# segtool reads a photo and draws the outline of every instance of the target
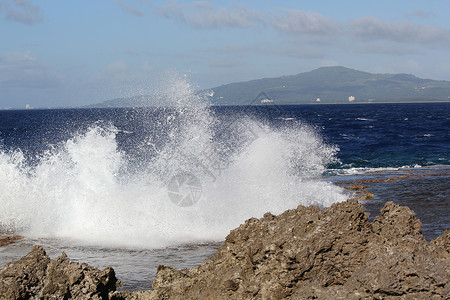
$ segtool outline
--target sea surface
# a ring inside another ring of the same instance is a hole
[[[282,106],[275,105],[231,107],[212,107],[187,89],[164,108],[70,109],[0,111],[0,232],[25,235],[23,240],[0,249],[0,267],[25,255],[36,244],[42,244],[53,259],[65,251],[72,260],[86,262],[99,268],[113,266],[125,289],[150,289],[158,264],[186,268],[198,265],[220,247],[229,231],[251,217],[260,217],[267,211],[277,214],[301,204],[325,207],[353,196],[352,192],[342,188],[356,182],[375,196],[361,201],[374,218],[387,200],[411,207],[424,224],[423,232],[428,240],[435,238],[449,228],[450,154],[450,103],[310,105]]]

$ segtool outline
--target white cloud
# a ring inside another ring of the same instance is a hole
[[[398,22],[391,22],[374,18],[375,17],[363,17],[361,18],[350,21],[351,31],[355,36],[367,39],[373,39],[388,40],[403,43],[418,43],[428,45],[442,45],[446,47],[450,47],[450,30],[426,25],[421,25],[406,21]]]
[[[135,5],[130,4],[125,2],[121,0],[117,0],[116,3],[117,6],[123,11],[132,15],[140,17],[145,15],[145,14],[140,8]]]
[[[243,6],[235,6],[231,9],[227,8],[223,8],[215,9],[212,5],[207,2],[196,2],[193,4],[188,4],[182,5],[174,1],[159,8],[159,14],[169,19],[181,21],[198,28],[208,28],[231,27],[238,27],[242,28],[255,26],[260,19],[260,13],[255,10],[249,10]]]
[[[326,17],[321,14],[314,12],[310,12],[299,10],[289,9],[285,9],[283,14],[274,16],[272,21],[270,23],[273,27],[279,31],[287,33],[298,34],[335,34],[340,31],[340,27],[337,21],[330,18]]]
[[[39,6],[34,4],[29,0],[14,0],[10,1],[0,1],[0,15],[3,14],[6,19],[30,25],[34,23],[40,22],[44,19],[42,10]]]
[[[346,22],[336,20],[316,12],[293,9],[279,9],[270,13],[249,9],[242,5],[229,7],[217,7],[207,1],[181,4],[176,1],[169,1],[163,6],[156,6],[158,15],[176,21],[185,23],[196,28],[247,28],[268,26],[280,32],[289,34],[293,37],[305,37],[312,38],[316,37],[327,40],[323,44],[331,44],[330,37],[336,42],[341,38],[350,40],[355,43],[360,42],[366,43],[370,41],[373,46],[375,40],[379,42],[394,42],[408,45],[413,43],[420,44],[428,48],[434,48],[439,47],[450,48],[450,30],[442,28],[419,24],[407,21],[392,22],[369,16],[350,20]],[[433,16],[433,11],[416,10],[406,16],[411,16],[425,18]],[[394,49],[390,47],[385,47],[386,55],[401,48]],[[383,47],[377,47],[376,52],[383,52]],[[353,39],[357,37],[357,42]],[[402,54],[397,52],[396,55]]]
[[[264,14],[259,11],[249,9],[242,5],[235,5],[231,8],[216,8],[208,2],[196,2],[192,4],[180,4],[175,1],[171,2],[159,7],[159,14],[169,19],[186,23],[197,28],[218,28],[227,27],[246,28],[264,25],[272,26],[279,31],[288,33],[299,34],[307,33],[318,34],[334,34],[340,30],[338,22],[332,19],[315,12],[308,12],[300,10],[290,9],[285,9],[273,14]]]
[[[60,86],[63,77],[49,68],[42,62],[36,60],[35,55],[29,51],[24,53],[18,52],[4,52],[0,53],[0,88],[51,88]]]

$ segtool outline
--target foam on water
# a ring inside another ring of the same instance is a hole
[[[83,133],[73,133],[73,137],[54,149],[41,155],[37,164],[29,165],[20,149],[12,152],[0,151],[0,228],[35,238],[60,238],[86,244],[120,247],[138,247],[157,248],[176,244],[206,241],[220,241],[233,229],[250,217],[260,217],[266,212],[278,213],[301,204],[327,206],[346,199],[345,193],[337,186],[317,179],[325,170],[327,164],[333,162],[336,149],[323,143],[320,137],[313,129],[298,122],[275,128],[246,117],[225,130],[232,131],[240,127],[239,134],[230,135],[234,147],[229,151],[205,151],[205,149],[223,149],[224,140],[217,140],[217,120],[202,96],[195,94],[185,80],[178,78],[169,82],[164,93],[167,105],[174,108],[165,121],[168,135],[158,142],[159,148],[156,155],[143,162],[139,168],[131,167],[126,153],[119,149],[116,137],[121,131],[113,126],[99,123]],[[193,206],[178,207],[169,199],[168,184],[172,177],[184,172],[195,175],[201,183],[201,196]],[[222,161],[226,167],[215,170],[210,166],[205,168],[206,161]],[[148,118],[141,122],[152,122]]]

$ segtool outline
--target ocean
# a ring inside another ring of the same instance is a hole
[[[424,224],[423,232],[428,240],[435,238],[449,227],[450,129],[450,103],[310,105],[278,106],[271,103],[267,105],[230,107],[210,106],[194,93],[185,90],[177,93],[166,107],[150,108],[18,110],[0,111],[0,233],[25,235],[25,239],[0,249],[0,267],[25,255],[36,244],[43,245],[52,258],[65,251],[72,260],[86,262],[100,269],[112,265],[126,290],[150,289],[158,265],[163,264],[178,268],[197,266],[220,247],[229,231],[251,217],[260,217],[267,211],[277,214],[300,205],[317,205],[324,207],[349,198],[353,192],[343,188],[352,184],[362,185],[374,197],[361,200],[373,218],[387,200],[411,207]]]

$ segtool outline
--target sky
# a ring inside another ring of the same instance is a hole
[[[389,0],[365,1],[361,0],[269,1],[261,0],[231,1],[83,0],[78,1],[32,0],[0,0],[0,108],[51,107],[70,107],[91,104],[115,98],[152,94],[173,77],[186,77],[194,89],[205,89],[229,83],[308,72],[319,67],[338,65],[373,73],[406,73],[429,79],[450,80],[450,0]]]

